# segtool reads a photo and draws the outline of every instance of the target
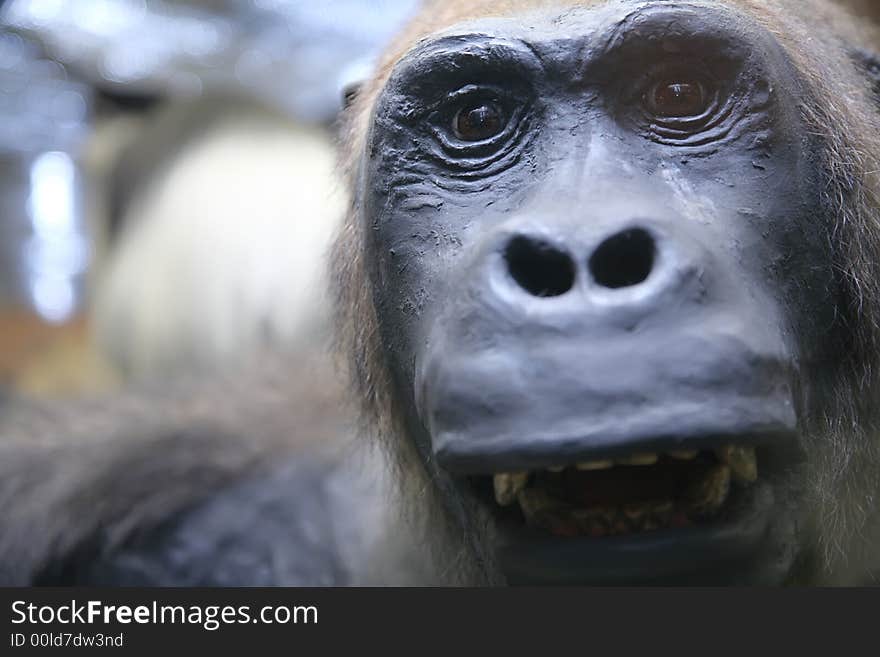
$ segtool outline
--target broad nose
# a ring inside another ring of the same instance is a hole
[[[555,242],[544,236],[525,233],[518,233],[510,237],[504,247],[503,262],[507,271],[509,284],[532,297],[546,298],[558,297],[571,292],[584,277],[590,285],[612,291],[640,286],[659,273],[657,238],[651,230],[638,225],[615,232],[598,241],[592,248],[574,247],[569,244]]]

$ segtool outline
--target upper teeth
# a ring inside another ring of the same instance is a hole
[[[528,473],[518,472],[520,473],[506,473],[496,474],[493,479],[495,498],[498,504],[502,506],[509,506],[515,501],[519,492],[525,488],[528,480]]]
[[[734,479],[743,483],[750,483],[756,481],[758,476],[755,449],[751,447],[725,446],[715,450],[716,455],[721,462],[729,466]]]
[[[691,484],[685,495],[686,503],[689,510],[697,515],[706,516],[711,516],[719,510],[727,499],[730,490],[731,468],[723,464],[714,465],[706,475]]]
[[[652,465],[658,462],[658,455],[654,453],[637,453],[625,458],[617,460],[617,463],[624,465],[635,465],[637,466]]]
[[[614,462],[610,460],[602,460],[600,461],[580,462],[576,464],[576,469],[584,471],[603,470],[613,468]]]
[[[751,447],[725,446],[716,449],[715,453],[719,461],[728,468],[732,479],[740,483],[750,483],[756,481],[758,475],[755,449]],[[516,501],[518,494],[526,488],[529,478],[529,472],[497,473],[493,479],[495,498],[500,506],[509,506]],[[611,469],[614,465],[645,466],[657,464],[659,458],[656,453],[637,453],[624,458],[613,460],[601,460],[578,462],[575,467],[581,471],[593,471]],[[669,453],[672,458],[680,460],[693,460],[699,453],[695,450],[676,450]],[[547,468],[550,472],[557,473],[564,471],[565,466],[553,466]]]

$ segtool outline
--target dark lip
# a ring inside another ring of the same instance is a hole
[[[743,431],[741,425],[704,432],[697,430],[684,433],[680,430],[658,433],[628,434],[617,441],[597,444],[588,437],[578,436],[509,441],[499,440],[491,450],[485,446],[472,449],[457,448],[453,450],[435,450],[438,461],[444,469],[455,474],[481,474],[532,470],[580,462],[621,458],[639,452],[660,453],[685,449],[709,450],[726,445],[738,445],[746,447],[769,448],[779,454],[787,454],[790,461],[798,458],[799,445],[798,432],[793,428],[770,425]]]
[[[613,459],[635,452],[658,452],[688,449],[704,449],[731,442],[757,446],[787,442],[798,437],[799,424],[792,389],[792,367],[787,359],[763,356],[743,347],[735,336],[716,345],[711,336],[690,342],[666,336],[650,349],[641,341],[626,339],[608,344],[608,348],[585,350],[566,341],[535,345],[534,350],[503,357],[509,366],[501,372],[493,357],[498,349],[475,353],[465,363],[462,355],[452,363],[438,358],[421,368],[417,389],[419,416],[430,435],[432,452],[438,465],[453,474],[479,474],[537,469],[585,461]],[[669,359],[690,363],[684,370]],[[518,365],[520,357],[533,366]],[[671,355],[660,353],[661,348],[672,350]],[[709,353],[692,354],[699,349]]]
[[[777,559],[757,559],[769,547],[775,497],[772,485],[768,482],[759,482],[750,488],[748,497],[733,516],[726,521],[682,529],[674,529],[616,537],[600,538],[561,538],[537,536],[528,531],[503,533],[499,539],[496,552],[501,568],[510,584],[522,585],[696,585],[771,584],[784,577],[784,565]]]
[[[632,436],[616,445],[598,447],[587,444],[580,438],[556,440],[551,443],[552,449],[548,451],[545,440],[523,441],[521,446],[513,448],[499,447],[497,452],[477,451],[438,455],[438,459],[445,470],[456,475],[484,475],[506,472],[531,471],[552,467],[599,460],[616,460],[637,453],[666,453],[677,450],[689,450],[708,451],[727,445],[755,447],[764,452],[766,461],[772,464],[773,469],[798,462],[803,456],[798,433],[793,430],[774,430],[754,432],[743,434],[733,428],[728,432],[717,432],[712,434],[684,436],[680,434],[640,436]]]

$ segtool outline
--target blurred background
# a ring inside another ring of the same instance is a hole
[[[171,376],[182,369],[227,367],[267,344],[283,350],[325,337],[327,304],[322,285],[322,259],[346,201],[334,172],[334,138],[345,92],[363,77],[385,43],[416,9],[414,0],[0,0],[0,389],[53,396],[103,391],[137,378]]]

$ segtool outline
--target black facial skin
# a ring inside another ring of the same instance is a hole
[[[792,65],[773,37],[741,16],[712,3],[660,2],[646,5],[620,1],[594,9],[554,10],[513,19],[489,19],[457,27],[420,45],[401,60],[377,103],[369,145],[363,205],[369,227],[367,248],[381,333],[396,393],[409,413],[408,429],[453,511],[469,526],[491,512],[475,497],[466,475],[516,471],[677,449],[711,449],[725,443],[757,446],[762,475],[742,513],[726,524],[613,538],[520,538],[492,525],[484,539],[493,543],[508,582],[652,582],[771,583],[785,579],[795,557],[796,493],[790,493],[802,416],[803,372],[823,362],[834,339],[834,286],[820,201],[818,158],[797,109],[805,91]]]
[[[880,103],[880,54],[869,52],[862,50],[858,50],[853,53],[853,57],[856,62],[865,72],[872,84],[872,90],[879,105]]]

